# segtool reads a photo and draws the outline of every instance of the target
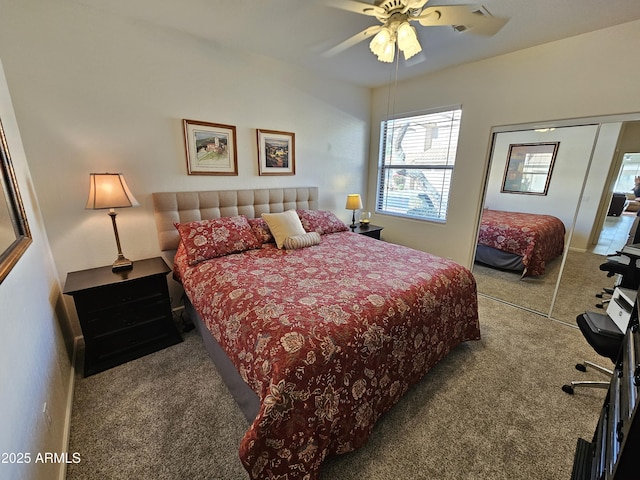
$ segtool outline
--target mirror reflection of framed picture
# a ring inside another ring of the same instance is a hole
[[[257,134],[258,149],[259,175],[263,176],[268,175],[295,175],[295,134],[290,132],[286,132],[258,129]]]
[[[501,190],[504,193],[517,193],[539,195],[547,195],[554,164],[559,146],[559,142],[544,143],[510,144]]]

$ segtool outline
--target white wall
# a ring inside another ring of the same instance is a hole
[[[111,223],[104,211],[84,211],[90,172],[122,172],[142,208],[119,210],[118,227],[124,254],[132,260],[159,255],[151,198],[153,191],[205,190],[319,185],[321,209],[333,210],[345,221],[351,217],[344,207],[347,193],[364,193],[369,143],[370,90],[321,78],[270,59],[227,50],[179,32],[121,18],[65,0],[46,2],[37,0],[1,1],[0,56],[3,60],[36,189],[39,196],[58,273],[63,282],[67,272],[111,264],[117,255]],[[187,176],[182,125],[183,118],[237,126],[239,176]],[[293,132],[296,136],[296,176],[258,177],[256,128]]]
[[[607,187],[607,180],[610,174],[610,170],[616,155],[616,149],[622,129],[623,123],[619,122],[608,122],[600,125],[597,141],[593,152],[593,156],[584,188],[584,192],[581,200],[571,242],[569,248],[580,251],[585,251],[598,242],[599,233],[602,229],[612,194]],[[598,216],[603,210],[605,217]]]
[[[51,463],[36,463],[37,453],[53,452],[60,453],[66,449],[66,431],[71,392],[71,363],[68,352],[70,345],[65,348],[61,325],[67,325],[60,289],[30,173],[2,67],[0,62],[0,114],[33,241],[0,286],[0,452],[29,454],[31,463],[0,463],[0,478],[16,480],[49,480],[58,478],[63,465]],[[51,422],[47,421],[42,411],[46,401]]]
[[[384,226],[387,240],[452,258],[468,266],[472,263],[484,179],[487,168],[491,127],[640,111],[640,63],[636,61],[640,43],[640,22],[636,21],[615,27],[547,44],[491,59],[441,71],[424,77],[399,83],[395,96],[395,113],[462,104],[463,109],[457,161],[453,179],[449,216],[446,224],[433,224],[376,214],[371,222]],[[388,88],[382,87],[374,90],[368,194],[368,208],[372,211],[376,185],[377,152],[379,141],[379,122],[386,117]]]

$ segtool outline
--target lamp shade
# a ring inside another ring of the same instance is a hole
[[[397,35],[398,48],[402,51],[406,60],[410,58],[421,51],[422,49],[418,40],[415,28],[407,22],[403,22],[398,28]]]
[[[123,174],[119,173],[90,173],[90,188],[88,200],[85,209],[104,209],[128,207],[132,207],[140,205],[131,192],[128,187]]]
[[[385,46],[383,52],[378,55],[378,60],[385,63],[393,63],[395,56],[395,52],[396,46],[395,41],[389,41]]]
[[[362,209],[363,207],[360,195],[358,194],[348,194],[346,204],[346,209],[353,210]]]
[[[389,43],[393,41],[392,37],[392,33],[388,27],[382,27],[380,31],[376,34],[370,43],[370,49],[376,56],[382,55],[386,47]]]

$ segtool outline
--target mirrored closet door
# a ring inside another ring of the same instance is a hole
[[[594,296],[603,287],[614,281],[598,268],[612,248],[624,244],[629,231],[623,225],[618,233],[623,239],[607,240],[608,248],[598,244],[599,234],[606,225],[608,206],[622,159],[619,147],[624,144],[625,133],[634,132],[635,120],[640,120],[640,114],[569,122],[553,122],[537,125],[494,128],[483,211],[510,212],[551,216],[560,220],[565,228],[564,246],[560,246],[559,254],[546,262],[543,274],[522,276],[522,266],[504,268],[500,261],[474,264],[473,271],[477,281],[479,293],[574,325],[576,315],[588,309],[594,310],[598,299]],[[548,159],[543,154],[551,150],[549,145],[555,145],[555,157],[550,169]],[[477,258],[485,261],[483,255],[479,253]]]

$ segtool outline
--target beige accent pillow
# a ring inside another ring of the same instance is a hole
[[[297,235],[302,235],[306,233],[298,216],[295,210],[289,210],[281,213],[264,213],[261,215],[269,227],[279,249],[283,248],[283,245],[286,238]]]
[[[283,244],[285,249],[298,249],[320,244],[321,240],[321,235],[317,232],[310,232],[302,235],[297,235],[291,236],[286,238]]]

